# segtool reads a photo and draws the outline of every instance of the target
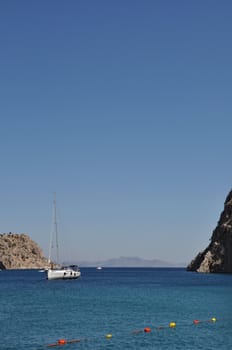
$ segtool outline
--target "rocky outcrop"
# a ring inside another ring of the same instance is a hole
[[[0,262],[0,270],[6,269],[5,268],[5,267],[1,261]]]
[[[44,256],[42,251],[38,245],[28,235],[24,234],[16,234],[10,233],[6,234],[0,234],[0,269],[24,269],[45,268],[48,264],[47,260]]]
[[[212,234],[211,241],[208,247],[204,251],[199,253],[192,261],[187,268],[188,271],[193,271],[209,273],[211,272],[218,273],[232,273],[232,192],[231,190],[225,201],[224,205],[224,209],[221,215],[217,225],[215,229]]]

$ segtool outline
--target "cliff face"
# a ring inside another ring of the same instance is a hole
[[[0,269],[22,269],[45,268],[48,264],[47,260],[44,256],[40,248],[28,235],[24,234],[14,234],[11,233],[7,234],[0,234]]]
[[[211,272],[220,273],[232,273],[232,192],[231,190],[225,201],[224,205],[224,209],[221,215],[217,225],[215,229],[212,234],[211,241],[209,245],[204,251],[199,253],[188,266],[187,269],[189,271],[206,272],[207,273]]]

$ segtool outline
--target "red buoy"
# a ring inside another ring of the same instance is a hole
[[[144,327],[144,332],[151,332],[151,328],[147,327],[145,329]]]
[[[195,324],[197,324],[201,321],[197,320],[194,320],[193,323]]]
[[[58,342],[59,345],[63,345],[67,343],[68,342],[64,339],[59,339]]]

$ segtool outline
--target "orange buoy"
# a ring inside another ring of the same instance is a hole
[[[144,332],[148,332],[147,333],[151,332],[151,328],[147,327],[145,327],[144,330]]]
[[[82,340],[80,339],[76,339],[70,340],[60,339],[55,343],[46,345],[48,346],[46,347],[53,347],[67,344],[72,343],[80,342]]]

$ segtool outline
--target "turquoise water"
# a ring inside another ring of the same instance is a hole
[[[54,348],[68,350],[85,349],[90,350],[149,349],[210,349],[230,349],[232,345],[232,275],[210,274],[200,274],[187,272],[183,269],[109,268],[98,270],[91,268],[82,268],[82,276],[79,280],[67,281],[47,281],[43,273],[33,270],[19,271],[0,271],[0,328],[1,336],[0,349],[9,350],[45,349]],[[48,348],[48,344],[54,344],[60,339],[70,340],[79,338],[80,342],[66,344]],[[169,328],[170,322],[176,322],[176,328]],[[150,327],[151,333],[144,333],[144,327]],[[202,321],[196,325],[192,322],[196,319]],[[105,338],[107,334],[113,335],[110,339]],[[214,316],[217,322],[209,322]]]

